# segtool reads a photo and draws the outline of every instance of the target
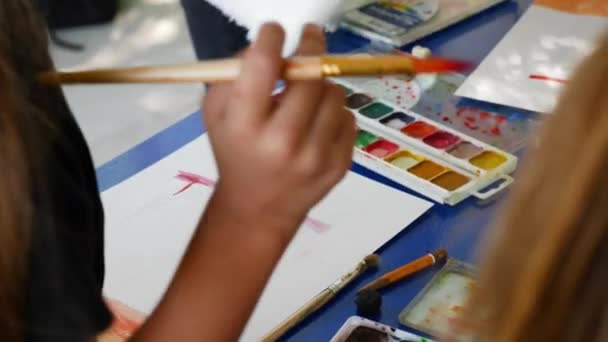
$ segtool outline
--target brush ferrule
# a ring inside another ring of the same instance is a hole
[[[367,269],[367,265],[364,261],[359,263],[356,268],[336,281],[327,288],[334,293],[338,292],[360,275]]]
[[[379,75],[405,73],[409,73],[413,72],[413,64],[411,58],[400,56],[384,56],[359,55],[355,56],[324,56],[321,61],[323,75],[327,77],[367,75],[374,74]]]

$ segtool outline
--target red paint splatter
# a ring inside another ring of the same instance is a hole
[[[205,187],[212,188],[216,186],[216,181],[200,175],[188,172],[179,171],[177,176],[174,177],[187,183],[188,184],[174,194],[174,197],[184,192],[190,188],[195,185],[200,185]],[[307,217],[304,223],[308,225],[311,229],[317,233],[325,233],[331,229],[330,225],[313,218]]]
[[[462,123],[466,127],[472,130],[479,130],[480,128],[483,134],[498,136],[502,135],[501,125],[508,120],[504,117],[497,114],[481,110],[474,107],[461,107],[456,112],[456,117],[461,117]]]
[[[532,74],[534,75],[529,75],[529,78],[533,80],[538,80],[550,82],[562,83],[567,83],[567,80],[559,78],[547,76],[545,75],[540,75]]]
[[[478,130],[479,128],[479,126],[477,126],[468,122],[465,122],[464,125],[468,128],[472,130]]]

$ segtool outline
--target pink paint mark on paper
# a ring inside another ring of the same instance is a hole
[[[200,185],[208,188],[212,188],[216,185],[216,181],[200,175],[188,172],[179,171],[177,176],[174,177],[187,183],[187,184],[173,195],[176,196],[184,192],[190,188],[195,185]],[[320,234],[328,232],[332,227],[328,224],[313,218],[307,217],[304,223],[308,226],[315,232]]]
[[[314,231],[321,234],[324,233],[328,232],[331,228],[331,226],[325,223],[315,219],[309,217],[305,219],[305,224],[306,224]]]
[[[174,178],[187,182],[188,184],[184,187],[174,194],[174,196],[178,195],[184,192],[194,185],[201,185],[207,187],[213,187],[216,185],[216,181],[196,174],[182,171],[179,171],[178,175]]]

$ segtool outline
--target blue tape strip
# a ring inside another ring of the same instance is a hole
[[[97,177],[99,190],[103,192],[145,169],[189,143],[201,135],[206,131],[200,112],[196,112],[183,119],[141,143],[107,163],[97,168]]]

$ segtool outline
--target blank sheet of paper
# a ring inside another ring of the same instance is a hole
[[[168,285],[212,191],[218,174],[206,134],[147,169],[102,194],[106,215],[106,272],[105,295],[118,300],[137,310],[148,313],[154,309]],[[356,174],[350,173],[309,215],[281,260],[265,291],[243,336],[242,341],[255,341],[314,296],[351,269],[361,260],[387,242],[430,208],[431,203],[395,190]]]
[[[455,95],[540,112],[549,112],[554,109],[564,83],[570,76],[582,59],[592,51],[596,41],[608,27],[608,19],[603,11],[594,16],[571,13],[548,7],[549,0],[544,0],[545,6],[532,5],[526,13],[458,90]]]

